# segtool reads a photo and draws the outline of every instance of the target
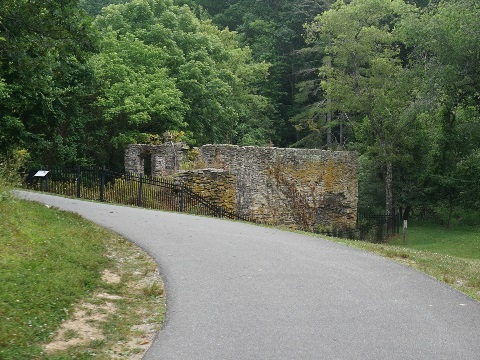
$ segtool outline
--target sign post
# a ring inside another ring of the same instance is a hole
[[[411,208],[410,206],[407,206],[403,214],[403,243],[406,244],[407,244],[407,233],[408,221],[409,215]]]
[[[35,173],[34,177],[39,178],[40,178],[40,191],[43,191],[43,183],[45,180],[46,187],[45,191],[48,192],[48,175],[49,171],[44,170],[40,170]]]

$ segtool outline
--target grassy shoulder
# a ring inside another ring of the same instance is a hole
[[[423,222],[415,222],[411,221],[407,230],[407,244],[403,244],[403,238],[399,237],[390,241],[391,245],[403,246],[412,249],[449,255],[463,258],[476,259],[480,259],[480,228],[475,226],[466,226],[458,225],[451,228],[446,228],[441,226]]]
[[[49,208],[35,203],[7,198],[0,201],[0,319],[0,358],[6,360],[35,358],[46,359],[89,359],[132,358],[136,353],[140,357],[149,345],[154,333],[158,330],[163,319],[165,307],[162,282],[156,270],[156,264],[143,252],[117,235],[82,219],[77,215]],[[80,318],[89,319],[88,324],[76,323],[68,328],[70,322]]]

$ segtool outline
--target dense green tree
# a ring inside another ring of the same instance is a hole
[[[26,148],[35,163],[60,164],[83,162],[111,164],[120,160],[123,143],[157,141],[166,130],[183,131],[190,143],[222,142],[255,145],[273,141],[275,145],[356,149],[361,155],[361,204],[378,209],[379,198],[385,198],[385,207],[412,205],[446,210],[449,220],[456,208],[480,209],[477,174],[480,170],[480,11],[477,0],[362,0],[340,1],[332,5],[332,0],[98,0],[64,0],[60,1],[0,0],[0,156]]]
[[[153,134],[161,134],[168,129],[179,130],[185,127],[183,119],[186,108],[181,99],[182,94],[176,87],[175,81],[168,75],[162,50],[156,47],[146,45],[137,39],[131,34],[120,36],[112,31],[104,36],[102,43],[102,50],[99,54],[92,57],[91,63],[96,75],[96,79],[101,86],[96,102],[105,125],[105,137],[110,140],[115,148],[129,143],[144,142]]]
[[[253,62],[249,48],[240,48],[235,34],[227,30],[220,30],[208,21],[199,20],[187,6],[175,6],[172,1],[136,0],[125,4],[107,6],[94,21],[103,37],[100,53],[92,58],[92,64],[101,87],[97,103],[114,144],[121,145],[125,143],[143,141],[149,136],[157,137],[166,130],[185,131],[189,140],[193,143],[219,142],[264,143],[268,142],[269,116],[271,108],[267,99],[257,93],[257,83],[267,76],[268,64]]]
[[[129,1],[130,0],[79,0],[80,5],[89,15],[94,16],[98,15],[104,7],[105,7],[112,4],[123,4]]]
[[[297,140],[296,130],[290,120],[298,111],[294,99],[297,82],[305,80],[310,80],[313,75],[311,62],[318,54],[300,52],[296,50],[306,47],[303,36],[303,24],[328,8],[331,0],[288,0],[271,1],[237,0],[216,1],[208,0],[175,0],[174,4],[187,4],[203,19],[209,18],[205,11],[210,14],[215,24],[221,27],[236,31],[240,36],[241,45],[250,47],[253,58],[258,62],[264,61],[271,64],[268,78],[257,80],[257,92],[266,96],[275,107],[270,112],[270,122],[275,118],[275,126],[269,129],[269,136],[277,145],[288,146]],[[247,128],[251,129],[247,138],[252,139],[252,135],[266,137],[264,129],[255,129],[254,124],[241,124],[239,134]],[[89,0],[82,0],[86,7],[98,7],[100,3]],[[316,101],[308,96],[307,103],[301,107],[308,107]],[[110,0],[111,3],[126,2],[119,0]]]
[[[273,1],[239,0],[218,1],[206,0],[177,0],[182,3],[186,3],[193,7],[203,6],[213,18],[214,23],[238,32],[241,37],[243,45],[248,45],[252,50],[254,58],[258,61],[265,61],[271,64],[268,81],[263,84],[263,92],[275,106],[276,112],[271,116],[276,118],[274,143],[286,147],[296,141],[296,132],[290,119],[297,111],[294,99],[296,88],[296,84],[300,81],[310,77],[311,73],[310,68],[311,55],[299,54],[298,50],[305,47],[303,35],[303,24],[328,8],[331,0],[277,0]]]
[[[444,204],[448,211],[448,223],[456,206],[478,207],[478,202],[473,201],[478,195],[478,189],[467,175],[480,167],[478,162],[480,117],[480,21],[480,8],[477,1],[472,0],[436,1],[421,14],[404,19],[401,29],[404,41],[411,49],[410,61],[423,85],[421,91],[424,98],[428,99],[429,111],[423,118],[430,128],[429,170],[423,185],[429,197],[429,201],[439,205]]]
[[[33,161],[47,163],[59,163],[74,162],[83,158],[84,149],[82,141],[85,124],[88,120],[85,116],[83,106],[90,91],[90,73],[86,63],[90,51],[94,49],[93,31],[85,14],[74,0],[54,1],[3,0],[0,7],[0,73],[2,98],[0,100],[0,152],[8,152],[16,148],[24,148],[30,151]]]
[[[321,89],[326,100],[324,106],[327,112],[343,112],[356,120],[355,126],[363,144],[385,165],[385,208],[387,213],[391,213],[393,208],[393,163],[406,154],[404,140],[407,133],[412,130],[415,119],[415,82],[411,72],[403,65],[399,40],[395,30],[395,23],[413,11],[413,7],[406,4],[401,0],[386,1],[380,0],[354,0],[348,4],[339,1],[328,11],[317,17],[309,27],[310,41],[317,42],[323,47],[328,58],[320,68],[321,80]]]

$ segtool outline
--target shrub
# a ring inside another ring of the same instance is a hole
[[[13,152],[12,156],[0,157],[0,202],[10,198],[10,191],[12,187],[19,186],[21,183],[21,171],[29,157],[29,153],[25,150],[18,150]]]

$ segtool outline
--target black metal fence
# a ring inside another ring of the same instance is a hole
[[[323,230],[318,232],[325,235],[330,236],[364,241],[376,243],[384,242],[384,241],[400,232],[401,216],[401,212],[385,215],[387,214],[376,214],[368,210],[359,210],[357,213],[357,222],[355,228],[343,228]]]
[[[401,221],[401,212],[395,212],[395,209],[392,214],[375,214],[367,210],[359,210],[357,216],[357,221],[356,232],[359,240],[362,240],[374,242],[381,242],[394,235],[399,234]]]
[[[181,181],[173,179],[154,177],[133,173],[127,174],[116,172],[104,168],[82,167],[78,166],[74,168],[55,167],[44,169],[49,172],[44,176],[35,176],[31,174],[26,180],[25,186],[29,189],[43,191],[56,194],[91,200],[143,207],[146,208],[189,213],[193,214],[226,218],[237,220],[252,221],[252,220],[237,213],[227,210],[200,194],[196,193]]]
[[[113,203],[136,206],[153,209],[172,211],[239,220],[257,222],[253,219],[225,209],[210,199],[195,192],[180,180],[147,176],[135,173],[128,174],[116,172],[103,168],[84,167],[78,166],[73,168],[55,167],[44,169],[49,172],[44,176],[34,176],[33,173],[27,178],[25,186],[29,189],[85,199]],[[401,218],[401,212],[385,215],[375,214],[368,210],[358,211],[357,220],[357,225],[355,229],[339,229],[321,233],[332,236],[341,237],[373,242],[381,242],[393,235],[399,233]]]

